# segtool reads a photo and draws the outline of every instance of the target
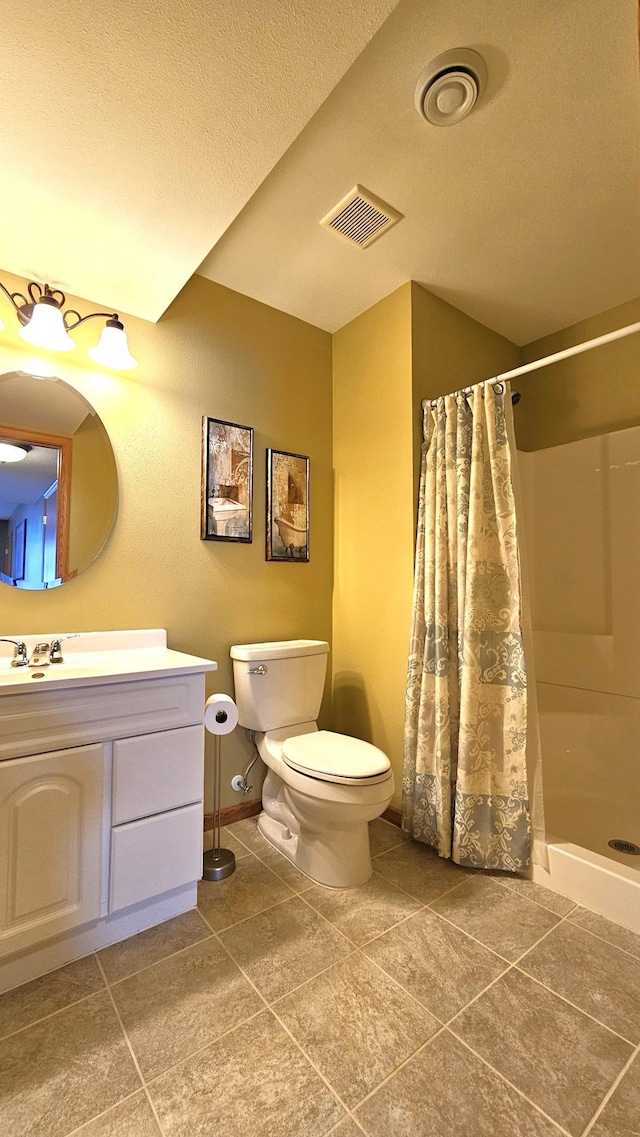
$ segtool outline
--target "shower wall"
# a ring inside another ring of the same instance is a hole
[[[572,842],[640,870],[640,857],[614,851],[607,842],[617,840],[640,844],[640,426],[539,450],[520,453],[524,530],[529,568],[535,662],[540,718],[547,835]]]

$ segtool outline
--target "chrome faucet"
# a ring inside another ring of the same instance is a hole
[[[50,648],[49,662],[52,664],[63,663],[63,658],[61,648],[61,643],[66,640],[73,638],[78,638],[79,633],[75,633],[55,638],[52,642]]]
[[[0,642],[6,642],[14,645],[14,654],[10,666],[14,668],[27,666],[28,660],[28,655],[26,645],[23,641],[18,641],[8,638],[0,637]]]
[[[36,667],[49,666],[50,660],[49,656],[50,646],[47,642],[37,643],[34,648],[28,662],[29,667]]]
[[[51,644],[45,642],[39,643],[33,649],[29,662],[29,667],[40,667],[55,664],[63,663],[63,659],[61,647],[61,643],[66,640],[78,637],[79,633],[75,633],[64,636],[57,637],[52,640]]]

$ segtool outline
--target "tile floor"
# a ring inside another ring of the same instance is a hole
[[[236,874],[225,883],[201,883],[199,908],[0,997],[0,1137],[359,1137],[640,1137],[640,938],[529,882],[470,873],[438,858],[382,820],[371,825],[374,877],[361,889],[341,894],[313,884],[261,838],[254,819],[238,823],[224,833],[238,860]]]

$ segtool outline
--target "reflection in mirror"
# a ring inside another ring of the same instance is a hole
[[[0,376],[0,581],[21,589],[47,589],[62,584],[89,566],[101,550],[111,531],[117,507],[117,475],[114,455],[105,429],[94,409],[74,388],[58,379],[42,379],[16,372]]]

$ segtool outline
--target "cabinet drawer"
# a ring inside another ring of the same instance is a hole
[[[202,876],[202,805],[197,804],[120,826],[112,830],[109,912],[116,911],[196,880]]]
[[[202,723],[204,702],[204,674],[191,674],[131,681],[111,682],[87,681],[87,685],[60,690],[40,688],[19,694],[3,694],[2,699],[3,718],[0,739],[0,760],[30,755],[96,742],[102,742]]]
[[[139,736],[113,742],[113,788],[112,823],[116,825],[202,800],[203,795],[204,753],[203,729],[200,725],[180,729]]]

